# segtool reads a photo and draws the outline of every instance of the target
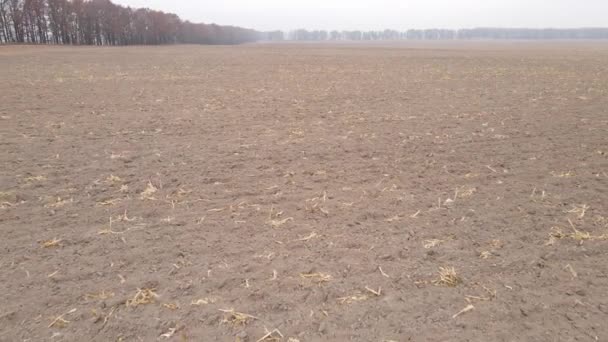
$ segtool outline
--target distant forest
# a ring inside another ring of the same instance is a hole
[[[437,29],[398,31],[393,30],[375,31],[311,31],[302,29],[288,32],[277,31],[263,32],[238,27],[196,23],[181,20],[177,15],[144,8],[135,9],[114,4],[109,0],[0,0],[0,43],[61,44],[84,45],[143,45],[187,43],[196,44],[237,44],[258,41],[340,41],[409,40],[502,39],[608,39],[608,28],[552,29],[477,28],[456,30]]]
[[[206,44],[237,44],[265,39],[264,34],[258,31],[236,27],[211,24],[197,24],[181,20],[177,15],[143,8],[135,9],[114,4],[108,0],[0,0],[0,43],[59,44],[90,45],[141,45],[187,43]]]
[[[285,34],[285,39],[297,41],[337,41],[341,40],[354,41],[397,40],[444,40],[505,39],[516,40],[583,39],[608,39],[608,28],[553,29],[530,29],[508,28],[475,28],[471,29],[450,30],[448,29],[436,29],[397,31],[393,30],[375,31],[323,31],[325,30],[310,31],[302,29],[289,32]]]

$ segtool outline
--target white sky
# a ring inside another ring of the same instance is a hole
[[[498,27],[528,27],[532,28],[553,27],[557,28],[572,27],[608,27],[608,0],[305,0],[124,0],[113,0],[113,2],[134,7],[145,7],[178,14],[182,19],[195,22],[214,23],[225,25],[234,25],[262,30],[271,30],[276,29],[287,30],[300,28],[315,29],[338,29],[378,30],[387,28],[401,30],[412,28],[461,28],[485,26]]]

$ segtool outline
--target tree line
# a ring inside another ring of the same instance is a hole
[[[238,44],[267,38],[265,33],[238,27],[209,24],[199,24],[181,20],[177,15],[143,8],[135,9],[114,4],[109,0],[0,0],[0,43],[68,44],[97,45],[169,44],[178,43],[221,44]]]
[[[264,40],[322,41],[426,40],[483,39],[608,39],[608,28],[550,29],[479,28],[454,30],[447,29],[362,31],[341,31],[309,30],[301,29],[288,32],[277,31],[263,32],[237,27],[195,23],[183,21],[175,14],[143,8],[132,8],[114,4],[109,0],[0,0],[0,43],[72,44],[93,45],[115,45],[192,43],[197,44],[236,44]]]
[[[388,30],[378,31],[334,31],[316,30],[312,31],[300,29],[284,33],[284,38],[288,40],[301,41],[338,41],[342,40],[349,41],[400,40],[451,40],[460,39],[464,40],[485,39],[537,40],[560,39],[608,39],[608,28],[551,29],[528,29],[506,28],[475,28],[473,29],[461,29],[457,30],[445,29],[429,29],[421,30],[413,29],[405,31]]]

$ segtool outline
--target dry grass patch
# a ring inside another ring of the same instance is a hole
[[[123,200],[119,198],[115,198],[117,199],[109,199],[102,201],[96,203],[97,206],[114,206]]]
[[[152,181],[149,181],[145,189],[140,194],[140,199],[143,200],[157,200],[152,196],[159,190],[150,182]]]
[[[379,267],[378,265],[378,269],[382,276],[387,277],[385,278],[390,278],[390,276],[385,272],[383,270],[380,265]]]
[[[385,222],[393,222],[401,220],[402,217],[399,215],[395,215],[389,218],[385,219]]]
[[[102,292],[97,293],[85,294],[84,296],[85,300],[105,300],[114,297],[115,294],[112,292],[107,292],[104,290],[100,291]]]
[[[195,306],[199,306],[204,305],[211,304],[216,302],[216,298],[211,298],[206,297],[195,300],[192,300],[190,305]]]
[[[341,297],[337,299],[340,304],[352,304],[352,303],[364,301],[369,299],[372,297],[380,297],[382,294],[382,289],[378,287],[378,290],[375,290],[367,286],[366,286],[364,290],[371,294],[370,295],[361,293],[359,292],[353,295],[349,296]]]
[[[125,158],[124,151],[123,153],[115,154],[113,151],[110,155],[110,159],[115,160],[113,159],[118,159]]]
[[[46,208],[60,208],[64,206],[69,203],[73,203],[73,199],[72,198],[68,199],[62,199],[61,197],[57,197],[55,202],[46,204],[43,206]]]
[[[341,297],[337,299],[340,304],[351,304],[355,302],[365,301],[366,300],[370,297],[364,294],[357,294],[351,296]]]
[[[332,278],[332,276],[328,274],[322,273],[301,273],[300,276],[301,278],[310,280],[315,283],[321,284],[322,283],[329,282]]]
[[[469,187],[463,186],[461,187],[456,189],[455,192],[454,200],[458,198],[464,198],[471,197],[477,190],[477,188],[473,187]]]
[[[159,296],[155,293],[155,289],[151,289],[147,288],[141,289],[138,288],[136,293],[133,298],[126,301],[125,303],[127,307],[134,307],[147,304],[154,303]]]
[[[270,342],[274,341],[276,342],[280,342],[284,337],[284,335],[277,329],[270,331],[265,327],[264,329],[265,329],[266,334],[257,340],[255,341],[258,342],[264,342],[262,341]]]
[[[45,241],[42,243],[42,247],[45,248],[59,247],[61,241],[64,241],[61,239],[53,238],[53,239]]]
[[[56,327],[59,328],[63,328],[67,326],[70,322],[71,321],[66,320],[64,317],[77,311],[77,309],[75,308],[55,318],[48,326],[48,328]]]
[[[490,241],[490,245],[495,249],[501,249],[504,245],[503,241],[502,241],[498,239],[494,239]]]
[[[599,215],[594,217],[593,222],[598,225],[602,226],[606,228],[608,228],[608,220],[606,217],[600,216]]]
[[[481,259],[487,259],[491,257],[492,255],[493,254],[489,251],[482,251],[479,256],[480,256]]]
[[[174,311],[180,308],[180,306],[176,303],[166,303],[161,305],[163,306],[163,307],[168,309]]]
[[[552,227],[551,229],[550,236],[557,239],[562,239],[568,237],[568,235],[564,233],[560,227]]]
[[[5,209],[7,208],[16,206],[16,204],[15,204],[7,201],[4,201],[0,202],[0,209]]]
[[[558,240],[568,237],[568,235],[564,233],[560,227],[552,227],[550,232],[549,235],[549,239],[545,244],[546,246],[550,246],[552,245]]]
[[[25,178],[26,181],[29,182],[41,182],[46,180],[47,178],[44,176],[40,175],[38,176],[33,176]]]
[[[160,335],[159,337],[160,337],[164,338],[169,339],[177,332],[177,328],[169,328],[167,332]]]
[[[565,269],[569,271],[570,271],[571,274],[573,278],[577,278],[578,276],[578,274],[570,264],[568,264],[563,268]]]
[[[93,309],[92,308],[91,312],[95,318],[94,323],[96,323],[103,320],[102,325],[102,326],[106,326],[105,325],[113,314],[116,309],[116,306],[113,306],[106,315],[104,312],[98,313],[97,310]]]
[[[439,272],[439,279],[435,280],[433,283],[438,286],[455,287],[463,282],[461,277],[457,273],[454,267],[440,267]]]
[[[468,305],[460,311],[452,316],[453,320],[454,319],[461,315],[474,310],[476,308],[472,305],[470,304]]]
[[[443,240],[435,239],[431,239],[429,240],[425,240],[423,246],[426,249],[430,249],[444,242]]]
[[[124,234],[132,229],[133,228],[128,228],[123,231],[114,231],[112,227],[114,222],[115,222],[112,217],[110,217],[109,224],[109,228],[100,230],[97,234],[100,235],[110,235],[108,234],[116,235],[120,235]],[[130,222],[136,220],[136,218],[128,218],[126,212],[122,215],[117,216],[119,222],[120,221],[125,221]]]
[[[306,242],[314,238],[316,238],[320,236],[315,232],[313,231],[312,233],[307,236],[290,241],[291,242]]]
[[[582,219],[585,215],[587,210],[591,208],[588,205],[584,204],[576,206],[574,206],[571,210],[565,211],[568,213],[576,214],[579,219]]]
[[[365,290],[377,297],[380,297],[382,294],[382,290],[380,286],[378,289],[379,290],[375,290],[367,286],[366,285]]]
[[[323,209],[322,203],[325,203],[327,200],[327,194],[325,190],[322,195],[317,197],[312,198],[305,201],[305,210],[308,212],[313,213],[317,213],[319,212],[327,216],[329,215],[329,211],[324,208]]]
[[[229,323],[235,326],[240,326],[248,324],[252,320],[258,319],[255,316],[235,311],[234,309],[220,309],[219,311],[223,312],[224,316],[222,322],[223,323]]]
[[[125,231],[115,231],[110,228],[108,229],[103,229],[97,232],[99,233],[96,234],[101,235],[110,235],[108,234],[116,235],[120,235],[125,233],[130,229],[128,229]]]
[[[293,221],[293,217],[289,217],[284,219],[278,220],[270,220],[269,222],[272,227],[277,228],[281,226],[290,221]]]
[[[122,179],[119,177],[112,174],[106,178],[106,182],[113,185],[113,184],[117,183],[122,182]]]
[[[589,232],[581,231],[577,229],[574,228],[574,232],[569,236],[573,239],[580,242],[582,245],[583,241],[595,239],[597,237],[592,236]]]
[[[142,218],[140,217],[133,217],[129,218],[127,214],[127,210],[125,210],[122,215],[117,215],[113,220],[111,216],[110,218],[111,222],[112,220],[116,222],[133,222]]]
[[[579,242],[579,244],[583,244],[584,241],[593,240],[604,240],[608,239],[608,234],[596,236],[588,232],[577,229],[574,225],[571,220],[567,219],[573,232],[568,234],[563,232],[562,228],[558,227],[552,227],[549,236],[549,240],[544,245],[551,246],[558,240],[569,238]]]
[[[554,177],[561,178],[568,178],[573,177],[576,175],[575,172],[571,171],[563,171],[559,172],[555,171],[551,171],[551,175]]]
[[[470,303],[475,300],[478,301],[490,301],[496,299],[497,295],[497,291],[495,289],[493,290],[483,285],[480,285],[484,291],[489,295],[487,296],[479,296],[467,295],[465,296],[465,300]]]
[[[283,215],[283,211],[281,211],[275,212],[274,207],[271,207],[271,209],[269,215],[268,223],[274,228],[277,228],[281,226],[290,221],[291,221],[295,220],[291,217],[288,217],[283,219],[279,218]]]

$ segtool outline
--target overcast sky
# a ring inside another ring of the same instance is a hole
[[[176,13],[183,19],[195,22],[214,23],[226,25],[235,25],[262,30],[307,28],[308,29],[339,29],[378,30],[388,28],[402,30],[413,28],[461,28],[485,26],[500,27],[608,27],[608,0],[305,0],[133,0],[113,0],[113,2],[134,7],[146,7]]]

